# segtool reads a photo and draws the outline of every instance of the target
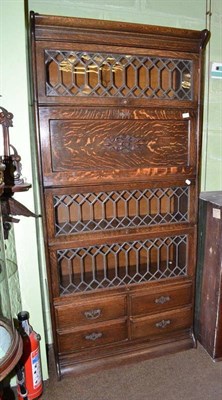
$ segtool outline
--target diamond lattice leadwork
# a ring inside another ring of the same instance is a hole
[[[182,236],[159,238],[151,240],[116,243],[110,245],[106,244],[82,248],[59,250],[57,253],[60,282],[60,296],[76,292],[94,290],[110,287],[114,287],[173,277],[184,276],[187,274],[187,235]]]
[[[188,211],[189,187],[177,187],[175,188],[165,188],[138,190],[128,190],[105,192],[98,192],[80,193],[72,195],[54,195],[55,224],[56,230],[56,236],[94,231],[108,230],[135,227],[143,227],[149,225],[184,222],[188,221]]]
[[[46,83],[46,96],[82,96],[105,97],[121,97],[168,99],[192,100],[192,61],[188,60],[143,56],[116,54],[66,51],[52,50],[46,50],[45,54],[46,74],[47,78]]]

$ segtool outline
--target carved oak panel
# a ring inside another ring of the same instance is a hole
[[[65,113],[57,109],[48,110],[42,109],[40,117],[40,135],[42,150],[42,163],[44,174],[44,181],[47,186],[56,185],[62,180],[63,186],[82,182],[89,183],[117,181],[131,181],[131,179],[146,179],[151,176],[182,174],[192,178],[196,168],[195,119],[195,113],[172,110],[130,109],[111,110],[107,108],[101,109],[84,107],[86,108],[68,108]]]
[[[150,167],[180,165],[184,165],[188,164],[188,148],[189,126],[187,121],[148,121],[102,121],[84,120],[76,121],[52,120],[50,123],[50,131],[52,162],[52,171],[83,170],[99,170],[120,168],[127,169],[138,167],[143,168]]]

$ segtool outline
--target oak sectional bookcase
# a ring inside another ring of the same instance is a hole
[[[32,62],[38,155],[43,207],[48,276],[55,352],[59,375],[84,372],[177,351],[195,346],[193,331],[194,286],[196,257],[197,211],[199,188],[199,171],[203,93],[202,89],[204,49],[209,35],[207,30],[196,31],[119,22],[31,14]]]

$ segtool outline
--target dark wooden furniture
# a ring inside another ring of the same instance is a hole
[[[200,213],[199,234],[200,240],[198,253],[199,255],[198,261],[197,288],[197,304],[196,321],[197,338],[206,350],[214,360],[222,360],[222,190],[215,192],[202,192],[200,198]]]
[[[209,35],[207,31],[193,31],[108,21],[37,15],[32,13],[31,18],[33,72],[39,164],[42,198],[45,217],[45,236],[55,352],[59,374],[78,373],[132,361],[189,348],[195,345],[193,330],[193,308],[197,226],[198,184],[203,92],[201,87],[204,49]]]

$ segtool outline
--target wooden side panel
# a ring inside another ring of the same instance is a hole
[[[215,204],[212,200],[207,203],[206,227],[203,269],[201,294],[200,309],[199,339],[205,349],[206,349],[213,359],[217,359],[222,357],[222,288],[222,249],[221,245],[222,231],[222,205]]]

